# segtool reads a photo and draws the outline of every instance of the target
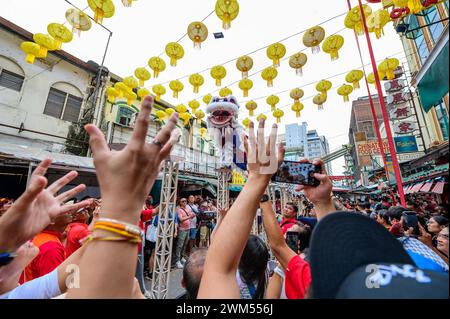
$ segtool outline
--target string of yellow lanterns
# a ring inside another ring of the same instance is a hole
[[[353,29],[357,35],[363,35],[364,33],[364,28],[361,14],[360,7],[359,6],[355,6],[348,12],[345,18],[344,23],[345,26],[350,29]],[[371,7],[367,5],[363,5],[363,10],[366,18],[370,16],[372,12],[372,11]]]

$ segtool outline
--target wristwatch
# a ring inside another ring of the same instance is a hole
[[[270,199],[270,197],[266,194],[262,195],[262,196],[260,200],[260,203],[264,203],[269,201]]]

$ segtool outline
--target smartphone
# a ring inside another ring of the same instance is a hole
[[[277,173],[273,175],[272,180],[274,182],[286,183],[293,184],[304,185],[309,186],[316,187],[321,183],[314,177],[314,173],[320,173],[322,167],[314,165],[310,163],[305,163],[290,161],[284,161],[281,165]]]
[[[414,228],[418,227],[418,220],[416,212],[412,211],[404,211],[402,214],[404,222],[404,225],[406,229],[410,228]]]
[[[286,242],[289,247],[296,253],[298,252],[298,232],[292,232],[288,231],[287,233],[286,231]]]

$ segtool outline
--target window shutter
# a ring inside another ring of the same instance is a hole
[[[44,110],[44,114],[58,118],[61,118],[61,116],[67,94],[56,89],[52,88],[51,88],[49,92],[49,93],[46,105]]]
[[[83,100],[80,98],[74,96],[69,94],[63,117],[63,120],[73,122],[77,122],[79,118],[79,115],[81,108]]]
[[[20,92],[24,81],[24,77],[20,75],[14,73],[3,69],[0,74],[0,86],[3,87],[19,92]]]

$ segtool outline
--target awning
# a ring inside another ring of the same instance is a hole
[[[409,194],[409,191],[412,186],[410,184],[408,187],[407,185],[404,189],[404,194]]]
[[[429,57],[420,70],[416,78],[419,95],[423,109],[427,112],[435,105],[439,104],[444,95],[449,92],[449,63],[448,26],[434,47]]]
[[[411,188],[409,193],[415,193],[419,191],[423,185],[423,183],[418,183],[416,184]]]
[[[424,184],[420,190],[420,192],[429,192],[431,188],[433,183],[432,182],[428,182]]]
[[[438,194],[443,194],[444,190],[444,187],[445,183],[443,182],[437,182],[432,191],[430,192]]]

